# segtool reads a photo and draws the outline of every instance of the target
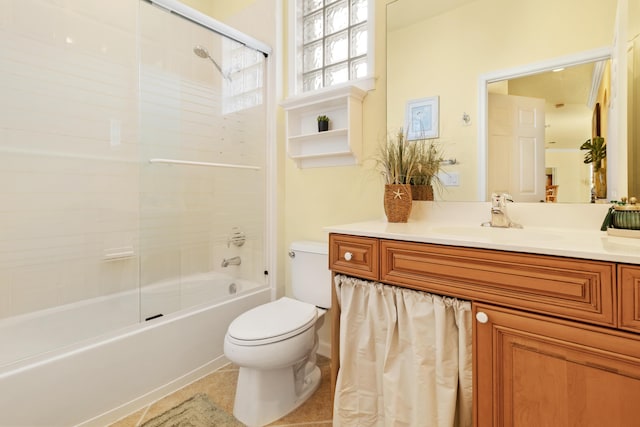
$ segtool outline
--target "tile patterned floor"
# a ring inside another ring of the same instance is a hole
[[[229,364],[213,373],[177,391],[126,417],[111,425],[110,427],[135,427],[175,406],[199,392],[206,393],[213,403],[231,414],[233,410],[233,405],[235,394],[235,386],[239,370],[234,365]],[[330,366],[330,360],[318,355],[318,365],[321,369],[322,375],[322,381],[320,387],[308,401],[291,413],[269,425],[281,427],[292,426],[319,427],[327,427],[331,425]]]

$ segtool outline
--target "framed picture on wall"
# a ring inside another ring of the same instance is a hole
[[[439,121],[439,96],[434,96],[413,100],[409,100],[406,105],[405,121],[406,137],[407,140],[414,140],[432,138],[437,138],[439,135],[438,125]]]

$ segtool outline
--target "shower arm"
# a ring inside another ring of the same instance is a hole
[[[220,66],[218,64],[212,57],[208,56],[208,58],[214,65],[218,70],[223,77],[228,80],[229,78],[222,70]]]
[[[193,52],[199,57],[205,59],[209,59],[214,65],[220,73],[227,81],[231,81],[230,76],[224,73],[222,69],[219,65],[211,56],[206,48],[200,45],[196,45],[193,49]]]

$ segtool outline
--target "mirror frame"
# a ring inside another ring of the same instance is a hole
[[[478,166],[477,175],[478,179],[477,196],[477,201],[486,201],[490,190],[487,188],[488,182],[488,130],[487,126],[488,114],[488,84],[496,82],[545,72],[562,67],[566,67],[611,59],[613,54],[613,46],[605,47],[551,59],[526,65],[492,72],[481,75],[478,80],[478,142],[477,151],[478,155],[477,162]],[[614,147],[614,141],[610,141],[607,143]]]

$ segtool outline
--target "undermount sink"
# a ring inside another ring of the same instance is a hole
[[[485,227],[481,226],[462,226],[451,225],[447,226],[434,227],[430,230],[436,234],[460,237],[479,238],[499,242],[504,242],[515,243],[522,242],[550,241],[562,239],[560,235],[555,233],[531,229]]]

